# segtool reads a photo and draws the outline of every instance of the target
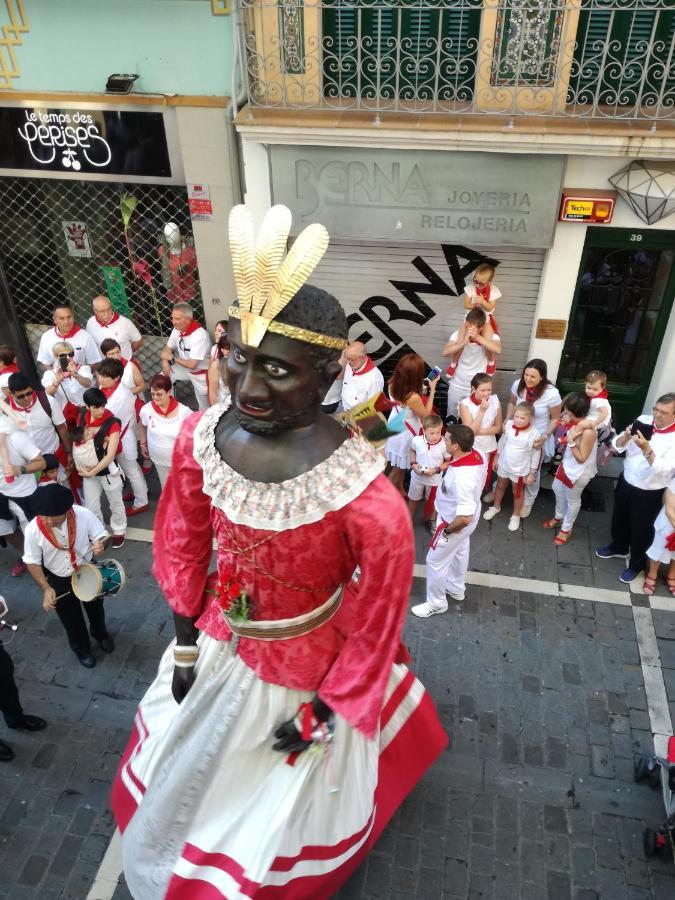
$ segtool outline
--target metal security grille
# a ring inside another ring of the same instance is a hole
[[[78,323],[83,327],[92,313],[92,299],[100,293],[109,296],[115,309],[133,320],[145,339],[138,357],[147,378],[159,370],[159,352],[171,330],[170,313],[175,300],[191,301],[198,319],[204,320],[185,188],[170,186],[8,178],[0,178],[0,259],[9,283],[11,297],[35,354],[41,334],[52,325],[52,309],[58,300],[71,303]],[[179,266],[171,263],[163,227],[170,222],[178,226],[184,244]]]

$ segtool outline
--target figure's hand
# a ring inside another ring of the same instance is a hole
[[[547,438],[546,435],[542,435],[533,442],[533,449],[538,450],[542,448],[546,442]]]
[[[437,386],[440,379],[440,375],[439,374],[435,379],[428,379],[430,388],[434,388]]]
[[[66,376],[64,372],[60,367],[54,371],[54,379],[56,384],[59,386]]]
[[[48,612],[54,609],[56,605],[56,596],[55,591],[52,587],[48,587],[43,590],[43,602],[42,600],[43,609]]]
[[[150,457],[147,442],[140,442],[140,446],[141,454],[144,459],[150,459]]]
[[[160,353],[160,359],[168,362],[173,359],[173,353],[170,347],[164,347]]]
[[[641,432],[637,431],[633,438],[634,442],[643,453],[650,449],[650,443]]]
[[[92,542],[92,549],[94,554],[97,555],[102,554],[105,548],[105,544],[101,539]]]
[[[68,364],[67,371],[71,376],[76,376],[77,374],[77,366],[74,360],[70,360]]]
[[[486,399],[483,399],[480,403],[480,408],[482,411],[486,411],[488,409],[489,405],[489,401],[486,397]]]
[[[302,723],[298,720],[302,715],[302,705],[295,716],[284,722],[275,730],[274,735],[277,740],[273,745],[272,749],[283,753],[301,753],[313,744],[313,739],[303,740],[301,732]],[[333,719],[333,713],[330,707],[317,697],[311,703],[312,731],[320,725],[325,723],[330,725]]]
[[[194,667],[183,667],[175,666],[172,681],[172,693],[175,700],[179,705],[181,703],[194,683],[195,679],[195,674]]]

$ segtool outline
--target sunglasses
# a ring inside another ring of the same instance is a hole
[[[60,358],[62,357],[66,357],[73,358],[75,355],[75,351],[70,351],[72,352],[62,353],[58,354]]]
[[[33,394],[33,390],[31,389],[20,393],[14,394],[15,399],[19,400],[28,398],[32,396]]]

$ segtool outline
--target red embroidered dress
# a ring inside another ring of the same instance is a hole
[[[140,705],[135,728],[113,791],[113,807],[125,837],[125,871],[131,891],[145,900],[256,897],[310,898],[330,896],[361,861],[400,802],[447,743],[428,695],[402,662],[407,656],[399,639],[407,607],[414,556],[409,514],[397,493],[381,474],[382,458],[363,439],[348,440],[312,470],[280,484],[253,483],[230,468],[216,451],[214,433],[225,404],[188,418],[176,443],[171,474],[162,495],[155,524],[155,575],[173,611],[198,618],[200,651],[196,683],[180,707],[171,699],[172,647],[165,653],[157,680]],[[318,608],[343,584],[343,602],[331,619],[308,634],[283,640],[241,638],[234,652],[231,634],[207,579],[214,537],[220,578],[243,585],[252,599],[252,621],[295,618]],[[284,755],[271,750],[273,729],[316,693],[336,712],[336,734],[327,758],[308,750],[291,766]],[[358,584],[351,580],[357,564],[362,570]]]

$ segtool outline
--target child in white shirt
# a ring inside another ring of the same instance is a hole
[[[607,375],[603,371],[593,370],[587,374],[585,381],[585,392],[590,400],[590,409],[588,415],[571,429],[567,435],[567,445],[573,447],[581,432],[591,427],[595,430],[599,444],[604,441],[611,435],[611,426],[612,410],[608,399],[607,384]]]
[[[493,313],[496,306],[496,302],[502,295],[500,290],[493,282],[496,267],[487,263],[483,263],[476,268],[473,275],[472,283],[465,286],[464,303],[464,308],[469,311],[476,308],[483,310],[494,334],[499,336],[499,331]],[[494,353],[488,352],[486,373],[492,375],[496,369],[496,357]],[[461,353],[456,353],[451,358],[448,375],[454,374]]]
[[[520,525],[520,513],[523,503],[523,485],[533,483],[539,466],[541,451],[533,447],[540,436],[539,432],[533,428],[534,406],[527,401],[521,401],[516,405],[513,418],[505,423],[503,433],[498,444],[495,462],[498,477],[492,506],[484,513],[483,518],[490,522],[501,510],[501,504],[509,482],[513,482],[514,508],[508,526],[509,530],[516,531]]]
[[[442,436],[442,419],[436,415],[427,415],[422,422],[423,434],[413,438],[410,453],[411,469],[410,482],[408,490],[408,507],[413,521],[417,506],[420,500],[427,498],[432,513],[424,519],[433,523],[434,516],[433,505],[436,489],[442,478],[442,474],[447,468],[450,456]]]

